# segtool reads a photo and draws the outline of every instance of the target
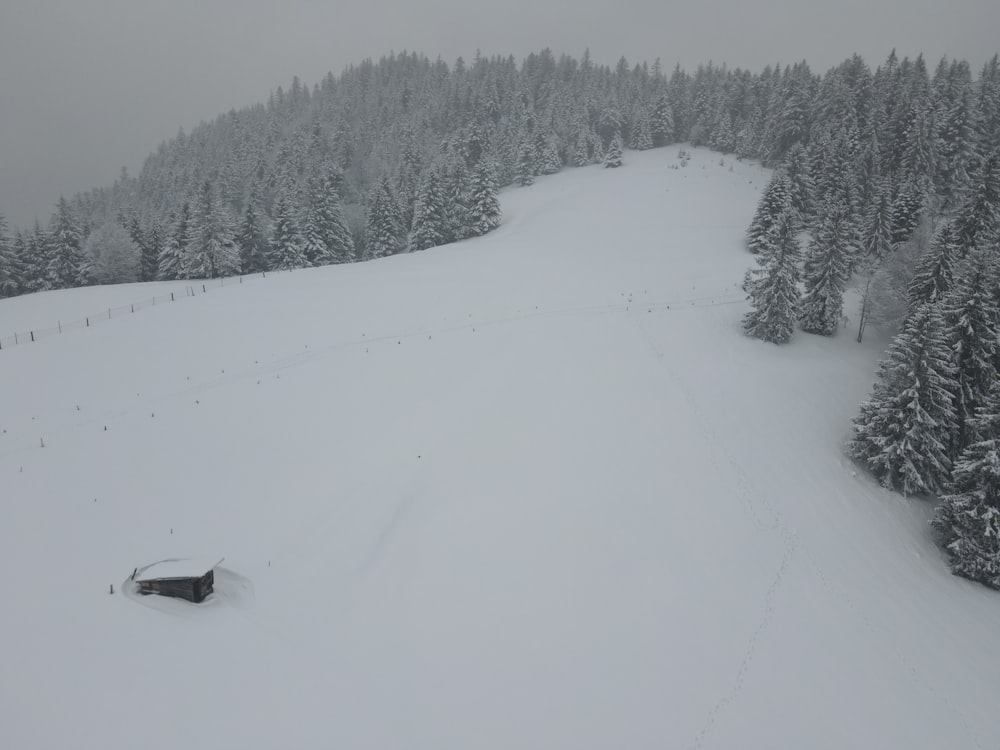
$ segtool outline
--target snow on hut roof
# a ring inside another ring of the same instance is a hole
[[[224,558],[214,561],[208,557],[199,559],[179,559],[165,560],[152,564],[135,574],[135,581],[145,581],[162,579],[199,578],[220,564]]]

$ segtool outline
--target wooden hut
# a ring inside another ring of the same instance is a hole
[[[214,589],[214,570],[223,560],[212,562],[207,560],[173,559],[155,563],[139,571],[134,572],[132,578],[137,583],[139,592],[143,594],[159,594],[165,596],[178,597],[194,602],[202,602]]]

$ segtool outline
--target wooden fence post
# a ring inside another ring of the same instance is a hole
[[[171,292],[171,301],[175,301],[174,298],[174,294],[175,293]]]
[[[33,331],[30,331],[31,342],[34,342],[35,340]]]

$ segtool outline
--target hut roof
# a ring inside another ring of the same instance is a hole
[[[199,578],[220,564],[224,558],[220,558],[216,561],[206,558],[201,559],[177,559],[160,561],[149,566],[137,573],[135,577],[135,581],[144,581],[170,579]]]

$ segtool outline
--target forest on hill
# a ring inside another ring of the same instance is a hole
[[[745,320],[746,333],[779,344],[798,331],[830,336],[842,326],[844,294],[853,283],[860,291],[858,339],[870,321],[899,330],[869,401],[862,405],[849,451],[884,484],[907,494],[944,494],[935,524],[958,572],[1000,589],[1000,65],[996,55],[977,74],[962,60],[898,59],[894,52],[873,71],[858,55],[819,75],[804,62],[767,68],[758,73],[708,64],[692,72],[620,61],[613,67],[544,50],[518,63],[511,57],[460,59],[452,65],[409,52],[355,65],[310,87],[295,79],[263,103],[227,113],[161,145],[134,177],[123,172],[116,184],[59,200],[49,224],[10,232],[0,218],[0,297],[98,283],[221,276],[360,261],[426,248],[487,233],[500,224],[499,187],[531,184],[537,176],[596,163],[627,167],[627,152],[678,143],[699,145],[776,168],[746,237],[756,265],[743,283],[752,307]]]

